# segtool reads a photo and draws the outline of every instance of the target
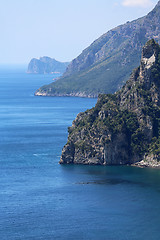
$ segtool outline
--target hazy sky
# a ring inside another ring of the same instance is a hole
[[[81,53],[83,49],[89,46],[98,37],[112,28],[118,25],[145,15],[155,6],[158,0],[0,0],[0,30],[1,34],[0,41],[0,64],[5,63],[28,63],[32,57],[49,56],[61,61],[70,61]]]

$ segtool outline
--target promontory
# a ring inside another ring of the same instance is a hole
[[[129,79],[122,89],[113,94],[103,94],[99,95],[97,103],[94,108],[78,114],[71,127],[68,128],[69,135],[68,140],[62,151],[60,162],[62,164],[83,164],[106,165],[113,165],[136,164],[147,166],[160,166],[160,46],[152,39],[145,44],[142,51],[140,66],[134,70]]]

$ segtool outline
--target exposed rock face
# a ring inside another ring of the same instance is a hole
[[[131,164],[153,158],[148,156],[154,155],[154,158],[157,162],[160,158],[160,47],[154,40],[150,40],[143,48],[140,67],[134,70],[130,78],[122,89],[113,95],[108,94],[108,95],[103,94],[99,95],[98,101],[95,107],[83,113],[78,114],[69,130],[68,142],[63,149],[60,163],[91,164],[109,165],[126,164]]]
[[[33,58],[30,62],[28,66],[28,73],[41,74],[48,74],[55,73],[55,72],[63,74],[65,71],[69,63],[67,62],[62,63],[62,62],[57,61],[54,59],[47,57],[42,57],[39,59]]]
[[[138,66],[140,60],[142,47],[149,39],[153,38],[160,43],[160,0],[155,8],[146,16],[119,26],[107,32],[95,41],[70,63],[62,78],[55,82],[38,90],[42,95],[45,91],[46,96],[76,96],[77,92],[79,96],[98,96],[99,93],[113,93],[121,88],[128,79],[131,72],[134,68]],[[151,58],[148,64],[155,60]]]

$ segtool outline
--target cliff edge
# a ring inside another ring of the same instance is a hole
[[[130,78],[121,90],[113,94],[100,94],[98,100],[94,108],[78,114],[71,127],[68,128],[69,135],[67,144],[63,147],[60,163],[64,164],[68,163],[81,164],[118,165],[125,164],[141,164],[144,166],[160,166],[159,162],[160,160],[160,46],[153,40],[149,40],[143,48],[142,53],[140,66],[134,70]]]

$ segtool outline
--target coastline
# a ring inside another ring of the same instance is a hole
[[[58,93],[52,94],[54,93],[48,93],[44,92],[36,91],[34,95],[36,96],[51,97],[74,97],[89,98],[98,98],[98,95],[100,94],[88,94],[84,92],[80,92],[66,93]]]

